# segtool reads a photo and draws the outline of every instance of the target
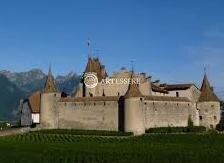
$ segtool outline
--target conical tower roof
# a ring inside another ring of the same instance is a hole
[[[54,81],[54,78],[51,71],[51,67],[50,66],[47,79],[45,84],[44,88],[43,92],[44,90],[44,93],[50,93],[57,92],[57,88]]]
[[[206,74],[204,76],[203,82],[201,88],[201,94],[199,98],[199,102],[214,101],[219,101],[218,97],[216,96],[211,87]]]
[[[135,75],[133,71],[132,71],[129,85],[128,89],[124,97],[126,98],[137,97],[143,97],[143,96],[139,89],[139,84],[137,83],[132,83],[132,79],[134,79]]]
[[[94,68],[93,69],[93,65],[94,67],[92,59],[93,58],[89,57],[88,60],[86,67],[85,72],[92,72]]]
[[[100,60],[98,59],[100,58],[93,58],[89,57],[88,60],[85,71],[85,73],[92,72],[98,73],[97,74],[98,80],[100,81],[105,78],[106,78],[107,74],[105,68],[105,66],[101,64]]]

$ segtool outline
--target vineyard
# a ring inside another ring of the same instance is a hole
[[[89,162],[151,162],[215,162],[223,162],[224,158],[224,136],[216,134],[206,134],[202,135],[192,134],[155,134],[138,137],[128,136],[108,136],[86,135],[77,135],[70,132],[66,133],[65,131],[57,133],[56,131],[52,132],[45,131],[43,132],[33,132],[21,135],[10,136],[4,137],[0,137],[0,162],[19,162],[23,163],[32,162],[66,162],[82,163]]]

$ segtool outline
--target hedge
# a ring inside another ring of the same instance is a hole
[[[188,127],[167,127],[151,128],[146,130],[146,133],[196,133],[205,132],[206,130],[207,129],[203,126],[192,126]]]
[[[51,134],[62,134],[79,135],[88,135],[105,136],[129,136],[134,134],[130,132],[122,132],[112,131],[96,130],[85,130],[69,129],[48,129],[46,130],[32,131],[36,133]]]

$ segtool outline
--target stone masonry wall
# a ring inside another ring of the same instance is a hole
[[[176,92],[180,93],[179,94],[179,97],[185,97],[189,98],[192,102],[196,102],[198,99],[200,95],[200,91],[194,86],[190,86],[192,87],[189,89],[183,90],[179,90],[169,91],[169,92],[168,96],[172,96],[174,97],[176,96]]]
[[[118,131],[118,102],[116,101],[93,101],[91,102],[59,102],[58,105],[58,112],[59,110],[58,119],[59,119],[58,128],[72,128],[79,129],[100,130],[105,130]]]
[[[192,103],[188,102],[182,102],[158,101],[145,101],[144,106],[144,111],[145,127],[146,129],[156,127],[181,126],[187,126],[189,117],[190,116],[193,122],[197,120],[196,113],[196,108],[193,107]]]
[[[197,106],[199,110],[199,121],[200,125],[204,126],[208,128],[215,128],[218,123],[219,123],[220,119],[220,103],[218,102],[201,102],[197,104]]]

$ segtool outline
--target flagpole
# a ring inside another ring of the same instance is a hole
[[[91,41],[88,37],[87,43],[88,51],[88,57],[89,59],[92,55],[92,51],[91,47],[92,49],[91,45]]]

